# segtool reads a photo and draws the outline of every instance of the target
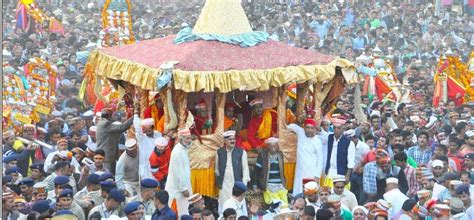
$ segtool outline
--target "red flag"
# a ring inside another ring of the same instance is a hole
[[[461,84],[451,77],[449,75],[447,80],[448,94],[448,99],[450,100],[454,100],[457,107],[462,105],[464,101],[464,97],[466,90]],[[456,97],[458,93],[459,95],[460,93],[460,97]]]
[[[379,76],[376,76],[375,79],[376,90],[377,96],[380,102],[381,101],[382,101],[385,96],[389,94],[392,90]]]
[[[49,31],[53,33],[59,33],[63,35],[64,35],[65,30],[64,29],[63,24],[54,18],[51,18],[50,22],[49,23]]]

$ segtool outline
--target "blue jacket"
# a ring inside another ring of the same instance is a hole
[[[338,143],[337,152],[337,173],[340,175],[346,175],[347,173],[348,168],[347,166],[348,162],[347,158],[348,152],[348,148],[350,144],[351,141],[346,137],[342,135]],[[326,164],[325,173],[327,174],[330,168],[330,162],[332,151],[334,140],[334,134],[330,134],[328,138],[328,143],[327,147],[328,147]]]
[[[153,214],[151,219],[154,220],[176,220],[177,218],[176,214],[167,206],[160,210],[156,209],[154,214]]]

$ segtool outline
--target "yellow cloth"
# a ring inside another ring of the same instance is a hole
[[[173,86],[175,90],[182,90],[187,93],[192,92],[213,92],[217,89],[222,93],[227,93],[231,91],[239,89],[243,91],[266,91],[273,87],[280,87],[287,83],[293,82],[302,83],[311,80],[318,82],[323,82],[330,81],[336,75],[335,66],[341,67],[344,78],[349,85],[358,82],[358,78],[353,64],[345,59],[337,58],[327,65],[305,65],[271,68],[273,69],[243,70],[213,71],[185,71],[177,69],[173,69]],[[152,68],[143,64],[124,59],[120,59],[98,50],[92,52],[88,59],[88,63],[96,74],[100,76],[116,80],[122,80],[128,82],[145,90],[154,90],[156,85],[156,78],[162,74],[162,70],[158,68]]]
[[[263,193],[263,197],[266,204],[271,204],[273,199],[281,200],[284,204],[288,204],[288,199],[287,190],[281,190],[274,192],[270,192],[269,190],[265,190]]]
[[[276,111],[269,109],[267,110],[265,110],[262,115],[263,118],[261,123],[257,131],[257,137],[262,140],[268,139],[268,138],[272,136],[272,119],[273,121],[272,115],[271,113]]]
[[[25,5],[29,5],[35,2],[33,1],[35,0],[21,0],[21,3]]]
[[[290,109],[287,109],[286,112],[286,122],[287,124],[291,124],[296,122],[296,117]]]
[[[329,187],[332,188],[334,187],[333,183],[333,179],[329,177],[327,177],[325,178],[320,180],[320,185],[323,186]],[[350,185],[351,187],[350,181],[345,187],[345,189],[350,190]]]
[[[154,125],[155,129],[161,133],[163,133],[164,129],[164,115],[161,116],[163,117],[159,117],[159,113],[158,108],[154,105],[152,105],[151,108],[151,115],[154,120]]]
[[[207,0],[195,25],[193,31],[196,34],[215,34],[229,36],[233,35],[237,35],[245,33],[252,32],[252,29],[249,22],[247,17],[241,5],[241,0]]]
[[[234,120],[230,118],[229,118],[226,116],[224,116],[224,129],[225,131],[229,129],[234,123]]]
[[[293,181],[295,173],[295,169],[296,163],[285,163],[284,166],[284,173],[286,181],[286,187],[288,190],[293,189]]]
[[[214,167],[211,166],[210,168],[206,169],[192,169],[191,172],[191,182],[192,188],[194,193],[200,193],[200,194],[205,196],[214,197],[218,195],[218,191],[215,184],[215,178]]]

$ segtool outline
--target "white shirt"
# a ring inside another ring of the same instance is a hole
[[[189,149],[178,143],[173,149],[170,157],[169,172],[165,189],[169,194],[171,198],[183,198],[182,192],[188,190],[190,195],[192,195],[191,176],[190,164],[189,157]]]
[[[370,147],[365,143],[359,140],[357,144],[355,146],[355,163],[353,164],[359,164],[360,162],[366,154],[370,151]]]
[[[233,197],[232,197],[226,201],[223,206],[223,209],[231,208],[235,210],[237,215],[236,214],[236,219],[237,219],[241,216],[247,216],[248,214],[246,202],[245,198],[241,201],[239,201]]]
[[[292,130],[297,136],[297,153],[295,175],[293,189],[293,196],[302,193],[302,180],[305,178],[320,178],[323,171],[323,164],[324,160],[322,148],[323,148],[320,138],[317,136],[311,137],[307,137],[303,128],[295,124],[288,125],[288,129]]]
[[[398,189],[393,189],[385,193],[383,196],[386,201],[391,204],[391,208],[389,210],[388,215],[389,219],[390,219],[396,215],[402,208],[404,202],[409,199],[405,194],[404,194],[397,188]]]
[[[335,136],[333,136],[334,138],[332,151],[330,161],[330,167],[328,172],[328,176],[331,177],[338,175],[337,170],[337,162],[338,164],[337,158],[337,154],[338,144],[342,136],[338,139],[337,140]],[[348,148],[347,163],[348,170],[354,168],[355,164],[355,146],[354,144],[351,140]],[[341,174],[344,175],[346,174]]]
[[[134,114],[133,125],[135,130],[135,134],[139,149],[139,172],[141,179],[149,178],[154,179],[153,173],[151,171],[151,167],[149,161],[149,159],[155,147],[154,140],[155,138],[162,137],[161,133],[155,131],[153,139],[144,134],[141,125],[141,121],[138,115]]]

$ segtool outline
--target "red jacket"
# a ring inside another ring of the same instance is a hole
[[[170,163],[171,148],[168,146],[159,156],[155,150],[151,155],[149,159],[150,165],[152,169],[157,168],[158,168],[158,172],[153,173],[153,176],[158,180],[156,181],[161,181],[168,175],[169,161]]]

